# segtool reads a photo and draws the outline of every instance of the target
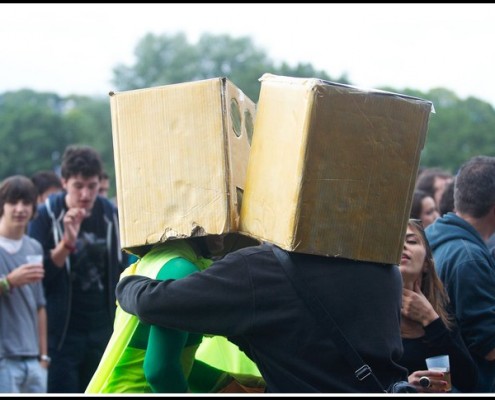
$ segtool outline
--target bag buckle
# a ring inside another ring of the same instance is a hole
[[[370,367],[366,364],[355,371],[355,375],[360,382],[369,376],[370,376],[372,372]]]

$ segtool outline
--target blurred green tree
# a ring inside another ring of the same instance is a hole
[[[425,99],[432,101],[435,111],[430,117],[428,133],[424,148],[421,155],[421,165],[427,167],[440,167],[455,174],[457,170],[465,161],[474,156],[479,155],[495,156],[495,141],[493,140],[495,123],[495,109],[489,103],[472,97],[462,100],[453,91],[443,88],[434,88],[427,92],[410,89],[401,90],[401,93]],[[382,89],[396,92],[398,91],[388,87]]]
[[[80,96],[62,97],[54,93],[41,93],[26,89],[15,92],[6,92],[0,96],[0,140],[2,144],[2,157],[0,157],[0,176],[4,177],[15,174],[31,175],[38,170],[47,169],[58,170],[61,156],[67,145],[74,144],[86,144],[92,146],[100,152],[110,176],[114,177],[113,152],[109,100]]]
[[[130,66],[119,64],[113,69],[114,75],[113,82],[118,90],[128,90],[206,79],[218,77],[227,77],[247,95],[251,100],[257,102],[260,88],[259,78],[265,73],[298,77],[316,77],[327,80],[331,80],[330,76],[324,71],[318,71],[309,63],[300,63],[293,67],[284,62],[279,67],[269,58],[264,50],[257,48],[249,37],[234,38],[225,34],[221,35],[203,34],[196,45],[190,44],[183,32],[175,35],[160,35],[148,34],[138,42],[134,52],[136,60],[135,64]],[[338,82],[348,83],[345,75],[335,80]]]
[[[0,178],[19,173],[29,175],[41,169],[56,169],[66,145],[75,143],[91,145],[101,153],[107,171],[111,179],[110,197],[115,195],[115,175],[109,99],[75,95],[62,97],[54,93],[42,93],[26,89],[0,94],[0,140],[2,144],[2,156],[0,160]],[[245,92],[253,101],[257,102],[260,88],[259,78],[265,73],[297,77],[313,77],[352,85],[345,74],[337,78],[329,76],[325,71],[315,69],[310,63],[302,63],[292,66],[285,62],[278,64],[272,61],[263,49],[256,47],[249,37],[234,38],[228,35],[203,34],[196,45],[190,44],[183,32],[175,35],[145,35],[135,46],[135,64],[128,66],[120,64],[115,67],[113,81],[117,90],[128,90],[225,76]],[[421,156],[421,165],[429,167],[437,166],[455,172],[464,161],[475,155],[482,154],[495,157],[494,127],[495,123],[495,111],[492,105],[473,97],[462,100],[453,92],[445,88],[437,88],[424,92],[410,88],[402,89],[383,87],[378,89],[415,96],[432,101],[436,112],[431,115],[426,143]]]

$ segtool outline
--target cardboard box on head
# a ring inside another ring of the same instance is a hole
[[[424,145],[432,103],[428,101],[394,93],[363,89],[316,79],[283,77],[266,74],[261,78],[261,86],[241,213],[240,231],[255,238],[272,242],[289,251],[385,263],[399,263],[421,151]]]
[[[205,80],[120,92],[110,93],[112,125],[121,244],[124,249],[139,253],[138,248],[172,239],[238,232],[240,205],[245,178],[255,115],[255,104],[227,78],[215,78]]]

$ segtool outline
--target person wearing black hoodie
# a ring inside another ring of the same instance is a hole
[[[472,158],[461,167],[456,179],[454,194],[455,212],[449,212],[426,228],[426,234],[432,249],[438,274],[446,288],[464,339],[479,370],[479,378],[476,389],[477,392],[495,392],[495,260],[488,248],[486,242],[495,231],[495,157],[477,156]]]
[[[72,145],[66,148],[63,156],[61,168],[63,191],[49,196],[44,203],[38,206],[37,215],[28,225],[28,235],[38,240],[43,247],[45,272],[43,283],[46,297],[48,325],[48,351],[51,361],[48,373],[48,393],[83,393],[99,362],[112,332],[116,307],[115,288],[121,273],[127,264],[127,258],[120,247],[117,209],[108,199],[98,195],[99,184],[102,171],[102,161],[98,152],[89,146]]]

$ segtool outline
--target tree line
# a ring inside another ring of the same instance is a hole
[[[41,169],[57,169],[65,147],[71,143],[88,144],[100,151],[107,171],[113,183],[115,178],[109,99],[76,95],[62,96],[56,94],[24,89],[0,94],[0,140],[2,144],[2,156],[0,160],[0,178],[15,174],[30,175]],[[121,91],[219,77],[227,77],[251,99],[257,103],[260,86],[259,78],[265,73],[297,77],[311,77],[352,85],[347,76],[333,77],[307,63],[302,63],[292,66],[285,62],[276,63],[270,59],[264,50],[255,46],[249,37],[234,38],[228,35],[203,34],[196,44],[190,44],[183,33],[172,35],[146,34],[137,44],[134,51],[136,62],[132,65],[120,64],[114,67],[112,83],[117,91]],[[427,139],[421,157],[421,165],[427,167],[439,167],[454,173],[461,164],[472,156],[481,154],[495,157],[495,144],[493,132],[495,125],[495,109],[489,103],[473,97],[461,99],[452,91],[446,88],[436,88],[424,93],[413,88],[399,89],[391,87],[375,88],[427,99],[433,103],[435,111],[430,118]],[[114,195],[114,185],[109,195]]]

